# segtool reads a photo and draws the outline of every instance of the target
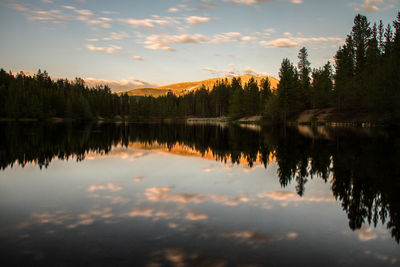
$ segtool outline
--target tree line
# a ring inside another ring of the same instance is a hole
[[[372,27],[365,16],[357,15],[354,20],[354,25],[351,32],[347,37],[344,45],[339,48],[334,57],[334,71],[329,61],[321,68],[311,70],[307,50],[303,47],[299,52],[297,69],[287,58],[282,62],[279,74],[280,82],[276,91],[266,104],[265,114],[276,120],[285,120],[304,110],[314,108],[334,108],[339,112],[350,114],[354,112],[359,113],[377,114],[389,118],[393,121],[400,121],[400,11],[396,19],[393,23],[393,28],[389,23],[385,28],[381,20],[379,24],[374,23]]]
[[[46,71],[42,72],[40,70],[33,77],[26,75],[22,72],[15,75],[0,69],[0,117],[5,118],[36,118],[40,119],[54,117],[85,119],[90,119],[96,117],[104,117],[108,118],[124,114],[124,99],[112,94],[109,86],[97,86],[89,88],[84,83],[83,79],[77,78],[72,82],[67,79],[59,79],[55,81],[51,79]]]
[[[170,92],[160,97],[130,97],[126,94],[119,95],[113,94],[108,86],[87,87],[82,79],[77,78],[73,81],[62,79],[53,81],[46,72],[39,71],[32,77],[20,73],[16,75],[0,70],[0,117],[11,118],[38,118],[61,117],[84,119],[121,117],[133,120],[141,120],[171,118],[192,116],[201,117],[213,117],[228,116],[234,119],[247,116],[262,115],[269,121],[283,122],[294,117],[304,110],[310,109],[333,108],[339,112],[350,114],[355,113],[378,114],[393,121],[400,121],[400,38],[400,11],[396,20],[384,27],[383,22],[371,24],[365,16],[357,15],[354,20],[354,25],[343,46],[336,52],[334,66],[328,61],[323,67],[311,69],[307,50],[304,46],[299,52],[297,67],[288,59],[283,59],[279,73],[280,81],[276,90],[272,90],[268,77],[257,83],[253,77],[243,85],[239,77],[234,77],[230,82],[226,79],[219,80],[212,88],[207,88],[203,85],[201,89],[179,96]]]

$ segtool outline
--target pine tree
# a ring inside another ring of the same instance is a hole
[[[260,107],[259,113],[264,113],[266,104],[270,97],[272,96],[271,85],[269,80],[268,77],[267,78],[263,78],[260,83],[261,88],[260,95]]]
[[[338,50],[335,56],[335,67],[336,71],[335,76],[335,85],[334,92],[336,100],[336,106],[340,111],[344,109],[350,109],[352,106],[352,102],[356,101],[356,97],[354,87],[354,74],[355,70],[354,55],[354,46],[352,37],[349,35],[346,40],[345,45]]]
[[[308,54],[307,49],[304,47],[300,49],[298,56],[299,62],[298,61],[299,82],[300,82],[299,95],[298,103],[299,109],[305,109],[309,107],[310,106],[309,102],[310,88],[310,74],[311,70],[310,66],[311,64],[308,60]]]
[[[366,17],[359,14],[355,17],[354,21],[354,25],[352,29],[352,36],[354,41],[355,55],[355,62],[354,77],[355,81],[354,88],[356,97],[357,98],[353,100],[352,105],[354,109],[364,108],[366,105],[366,98],[367,92],[365,91],[366,85],[365,75],[366,69],[366,53],[369,39],[371,35],[371,29],[368,21]]]
[[[243,100],[244,94],[242,86],[240,76],[239,78],[233,77],[231,83],[231,92],[233,92],[231,96],[231,98],[229,102],[230,104],[229,110],[229,114],[232,118],[236,119],[241,117],[244,113],[243,104]]]
[[[332,68],[329,61],[322,67],[324,68],[314,69],[312,73],[311,99],[312,107],[315,108],[324,108],[329,107],[331,103],[333,86],[332,77]]]
[[[280,80],[277,90],[279,102],[279,105],[281,109],[281,119],[285,122],[289,116],[291,116],[298,111],[296,102],[298,98],[297,96],[298,86],[298,76],[297,72],[292,64],[289,59],[285,58],[282,63],[279,74]]]
[[[259,93],[259,89],[254,77],[251,77],[244,87],[244,115],[249,116],[253,115],[257,115],[259,111],[259,106],[260,100]]]

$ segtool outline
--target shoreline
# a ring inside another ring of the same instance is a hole
[[[340,127],[359,127],[363,128],[384,127],[392,126],[399,127],[400,124],[391,120],[389,114],[373,114],[360,112],[356,113],[344,112],[340,112],[331,108],[313,109],[303,111],[285,123],[279,123],[275,125],[284,125],[291,126],[302,125],[317,126]],[[180,117],[158,118],[139,118],[133,119],[126,117],[117,116],[113,118],[93,117],[95,118],[64,118],[60,117],[38,118],[0,118],[0,122],[49,122],[54,123],[77,122],[117,123],[185,123],[190,125],[205,124],[226,126],[230,124],[266,125],[274,125],[274,123],[265,119],[260,115],[243,117],[236,120],[226,116],[216,117]]]

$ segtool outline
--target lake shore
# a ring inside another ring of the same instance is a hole
[[[328,108],[324,109],[314,109],[306,110],[288,120],[287,125],[324,125],[334,127],[364,127],[366,128],[371,127],[382,126],[399,125],[389,119],[391,117],[387,114],[373,114],[360,112],[356,113],[344,112],[340,112],[332,108]],[[269,125],[273,122],[264,119],[261,115],[253,116],[244,117],[235,120],[229,117],[201,118],[187,118],[185,122],[192,124],[213,124],[226,123],[249,124]]]
[[[176,117],[160,118],[156,117],[150,118],[136,118],[134,119],[127,117],[116,116],[112,118],[97,117],[89,118],[66,118],[60,117],[38,118],[0,118],[0,122],[46,122],[59,123],[81,121],[90,121],[100,123],[186,123],[192,125],[198,124],[217,125],[227,125],[231,123],[238,124],[272,125],[273,123],[260,115],[248,116],[236,119],[227,116],[215,117]],[[313,109],[305,110],[289,119],[286,124],[291,126],[296,125],[310,125],[338,127],[361,127],[365,128],[385,126],[399,126],[399,124],[391,120],[389,114],[373,114],[365,112],[342,112],[329,107],[324,109]]]

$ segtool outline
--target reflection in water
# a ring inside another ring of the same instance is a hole
[[[343,130],[312,129],[301,126],[298,131],[291,129],[263,129],[263,131],[245,130],[239,127],[195,126],[179,125],[97,124],[74,125],[68,124],[33,125],[29,124],[4,124],[0,133],[0,165],[3,169],[16,163],[23,166],[33,162],[44,168],[56,157],[60,159],[76,158],[79,162],[89,155],[90,157],[107,154],[113,146],[118,145],[172,152],[179,155],[200,156],[229,163],[245,163],[250,167],[260,161],[266,168],[271,160],[276,160],[279,167],[278,171],[279,181],[284,188],[294,180],[298,195],[303,197],[308,179],[316,176],[326,181],[331,175],[333,195],[342,202],[342,206],[348,215],[350,229],[360,229],[365,222],[376,224],[381,220],[392,232],[393,237],[399,242],[400,236],[400,197],[398,193],[400,186],[400,139],[399,135],[379,135],[375,136],[350,133]],[[116,185],[109,183],[105,185],[93,185],[87,191],[106,190],[115,191],[121,189]],[[198,196],[171,196],[175,201],[187,199],[199,202]],[[159,194],[167,195],[169,190],[164,188]],[[157,197],[157,192],[147,192],[152,197]],[[285,195],[281,191],[281,198],[294,197]],[[314,136],[329,137],[329,138],[309,138]]]
[[[140,229],[151,228],[155,236],[150,240],[161,240],[167,231],[174,231],[176,247],[156,246],[152,251],[151,262],[147,258],[141,263],[179,266],[194,265],[215,265],[224,266],[232,262],[218,254],[199,252],[194,245],[182,250],[182,235],[190,234],[197,240],[212,240],[216,246],[230,242],[236,246],[248,246],[254,249],[284,240],[295,242],[305,234],[289,228],[284,232],[276,233],[272,230],[261,230],[254,226],[243,228],[224,228],[218,225],[211,226],[210,222],[220,222],[220,217],[230,217],[231,208],[239,210],[243,207],[256,207],[260,210],[275,212],[277,204],[281,209],[301,205],[332,205],[339,201],[348,218],[350,229],[354,230],[359,241],[365,243],[385,239],[388,234],[384,229],[378,227],[381,223],[388,228],[393,239],[398,242],[400,238],[400,164],[400,136],[395,132],[380,132],[371,130],[365,133],[360,133],[353,130],[305,127],[280,129],[206,126],[202,125],[77,124],[53,124],[49,125],[15,124],[2,124],[0,132],[0,166],[3,172],[11,171],[11,167],[17,165],[24,166],[36,164],[45,172],[52,161],[72,159],[95,164],[98,160],[123,159],[132,163],[156,151],[194,158],[199,157],[219,162],[230,172],[239,164],[244,172],[257,167],[276,168],[280,189],[260,188],[254,192],[239,189],[238,194],[232,194],[223,188],[218,192],[208,189],[210,182],[205,180],[197,185],[185,185],[185,175],[177,184],[164,182],[162,178],[155,184],[148,181],[150,177],[136,172],[126,181],[91,179],[81,189],[95,205],[89,209],[60,208],[51,210],[33,211],[28,219],[17,224],[21,245],[31,238],[32,233],[24,232],[28,229],[40,229],[41,225],[46,225],[46,234],[57,235],[56,227],[61,227],[67,231],[73,231],[90,226],[99,227],[99,221],[110,226],[103,229],[105,237],[115,224],[122,228],[121,233],[129,233],[133,227],[126,220],[135,220],[138,231],[135,236],[120,237],[129,243],[129,239],[149,240],[140,234]],[[330,184],[332,194],[306,194],[315,180]],[[363,254],[388,263],[396,263],[397,259],[372,250],[365,250]],[[161,220],[167,221],[167,230],[144,224],[143,219],[155,223]],[[212,166],[200,168],[204,175],[211,175],[219,170]],[[137,248],[136,259],[142,250],[150,251],[149,246],[154,246],[153,241],[146,241],[143,248]],[[46,257],[39,251],[24,251],[36,258]],[[237,253],[234,248],[227,247],[231,257]],[[210,207],[216,207],[223,215],[217,213]],[[83,235],[90,235],[90,231],[78,232]],[[168,174],[164,173],[160,176],[168,180]],[[0,237],[7,231],[1,228]],[[235,218],[240,226],[242,218]],[[3,204],[2,211],[9,209]],[[72,201],[72,192],[67,201]],[[289,189],[294,184],[294,192]]]

